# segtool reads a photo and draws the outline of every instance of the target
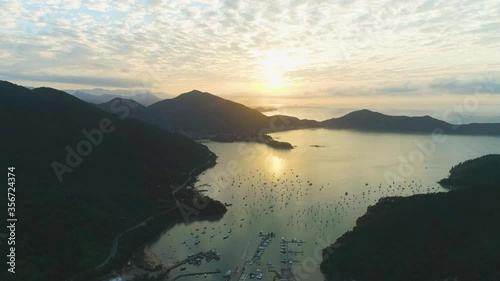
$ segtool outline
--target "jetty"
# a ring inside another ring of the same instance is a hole
[[[173,279],[171,280],[176,280],[184,277],[195,276],[207,275],[212,274],[218,274],[222,272],[218,269],[215,271],[200,272],[192,273],[182,274],[177,276]]]
[[[189,264],[200,265],[203,258],[208,262],[212,260],[219,260],[220,258],[219,254],[214,250],[210,250],[206,252],[201,251],[195,254],[190,255],[185,259],[178,262],[167,268],[166,268],[165,272],[168,273],[172,270],[178,267],[187,263]]]

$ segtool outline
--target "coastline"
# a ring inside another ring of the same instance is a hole
[[[496,250],[500,243],[497,238],[500,233],[500,228],[495,223],[500,216],[497,200],[500,190],[494,186],[481,188],[465,188],[447,192],[415,195],[408,197],[390,197],[382,199],[357,220],[356,225],[352,230],[345,233],[332,244],[323,249],[322,256],[321,271],[327,280],[379,280],[392,281],[401,280],[402,276],[409,281],[442,280],[453,280],[457,277],[461,280],[498,280],[498,272],[494,263],[500,256]],[[489,257],[488,261],[483,260],[485,256]],[[481,232],[475,231],[481,228]]]
[[[168,230],[182,219],[182,214],[178,212],[177,207],[166,211],[169,213],[163,213],[161,217],[173,219],[152,237],[139,246],[140,252],[143,256],[146,263],[150,263],[153,268],[158,269],[153,272],[163,272],[163,269],[167,268],[172,265],[163,260],[153,251],[152,246],[161,236],[168,232]],[[186,191],[186,187],[194,184],[198,181],[198,177],[200,174],[213,167],[218,163],[216,161],[217,157],[216,153],[210,152],[212,156],[208,162],[194,169],[190,172],[186,181],[178,187],[174,189],[174,197],[177,192]],[[219,212],[212,215],[201,212],[196,218],[201,220],[208,219],[214,219],[223,216],[225,212],[221,214]],[[190,192],[194,192],[193,197],[197,194],[201,194],[196,190],[191,188]],[[124,268],[124,264],[121,264],[120,268]],[[167,215],[171,212],[171,216]],[[212,198],[209,199],[213,202]],[[215,201],[221,203],[219,201]]]
[[[82,280],[97,279],[109,275],[109,271],[115,269],[123,270],[136,253],[141,252],[154,262],[163,265],[164,262],[150,249],[146,250],[153,243],[174,224],[178,222],[182,218],[182,214],[177,210],[177,206],[174,207],[166,210],[161,210],[147,218],[137,225],[121,233],[117,234],[121,238],[116,244],[114,251],[116,254],[97,266],[75,274],[66,280],[68,281],[73,280],[78,281]],[[193,169],[188,175],[187,180],[175,189],[178,192],[186,191],[185,187],[193,184],[197,181],[197,177],[206,170],[216,165],[217,155],[210,151],[210,159],[205,163]],[[216,218],[225,214],[223,213],[217,213],[210,215],[205,214],[201,212],[197,217],[201,219],[210,218]],[[190,190],[190,192],[195,192],[195,194],[185,193],[189,198],[193,198],[196,194],[196,190]],[[224,204],[209,197],[210,201],[216,204],[220,204],[225,208]],[[130,231],[138,233],[132,237],[126,234]],[[136,231],[139,227],[141,231]]]
[[[264,135],[243,133],[241,134],[220,134],[215,136],[211,138],[212,141],[217,142],[225,143],[242,142],[251,142],[263,144],[275,149],[286,150],[290,150],[294,148],[294,146],[288,142],[279,141],[275,140],[272,136],[265,134]]]
[[[154,267],[159,266],[166,267],[169,265],[165,263],[164,263],[151,248],[151,245],[145,245],[143,248],[143,252],[146,258],[152,263]]]

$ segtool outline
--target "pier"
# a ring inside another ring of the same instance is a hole
[[[255,265],[261,265],[262,258],[267,247],[271,244],[275,234],[273,233],[265,233],[261,231],[258,236],[260,237],[258,244],[252,256],[247,258],[251,242],[253,237],[251,235],[247,243],[241,259],[243,263],[239,266],[236,266],[233,271],[228,270],[221,278],[225,281],[244,281],[248,279],[256,279],[271,280],[273,276],[282,280],[297,281],[291,269],[293,263],[299,262],[298,255],[303,254],[301,247],[305,242],[296,238],[289,240],[282,238],[280,242],[280,253],[284,255],[282,261],[281,270],[279,265],[274,266],[272,263],[267,263],[267,270],[256,269]],[[213,250],[205,252],[200,252],[190,255],[185,259],[174,264],[166,269],[165,272],[168,273],[174,269],[184,264],[199,265],[204,258],[208,261],[215,259],[220,259],[219,255]],[[177,280],[184,277],[195,276],[201,276],[211,274],[221,274],[221,270],[217,269],[216,271],[194,272],[181,274],[170,280]],[[293,259],[289,256],[296,256]]]
[[[189,256],[185,259],[176,263],[170,267],[166,268],[166,273],[168,273],[172,270],[178,267],[187,263],[190,264],[198,265],[201,263],[201,259],[206,258],[204,259],[208,262],[212,260],[212,259],[217,260],[221,259],[215,250],[209,250],[211,251],[204,252],[200,252]]]
[[[207,274],[218,274],[222,272],[218,269],[215,271],[202,272],[192,273],[182,274],[177,276],[173,279],[171,280],[176,280],[184,277],[195,276],[199,276]]]
[[[245,258],[249,247],[252,239],[254,237],[250,237],[249,242],[248,240],[247,246],[241,260],[244,261]]]

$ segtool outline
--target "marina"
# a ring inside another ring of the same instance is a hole
[[[174,269],[183,265],[186,264],[198,266],[200,266],[204,258],[206,262],[209,262],[213,260],[220,260],[220,257],[215,250],[210,250],[206,252],[200,252],[195,254],[191,254],[185,259],[174,264],[166,269],[166,273],[168,273]]]
[[[309,260],[355,225],[356,219],[365,213],[368,206],[375,204],[381,197],[402,196],[446,191],[435,182],[446,176],[450,166],[474,156],[452,153],[436,153],[424,165],[417,167],[410,176],[400,180],[387,180],[384,175],[397,169],[397,159],[402,154],[411,153],[416,136],[401,136],[396,143],[391,143],[391,138],[381,135],[339,131],[302,130],[273,134],[277,138],[291,140],[298,147],[290,151],[277,151],[262,145],[243,143],[206,143],[219,157],[217,165],[199,176],[198,181],[193,188],[203,185],[206,195],[231,205],[221,220],[195,220],[174,225],[157,241],[150,248],[168,265],[184,259],[190,253],[216,248],[221,257],[219,261],[203,262],[200,266],[184,265],[187,269],[181,273],[179,267],[170,272],[171,277],[186,273],[211,271],[221,268],[221,273],[207,276],[206,280],[224,280],[223,275],[227,270],[231,270],[231,280],[250,280],[259,276],[257,269],[262,272],[262,280],[271,280],[278,274],[282,276],[282,269],[293,271],[303,266],[304,259],[312,261],[310,267],[315,268],[307,280],[322,280],[324,276],[319,271],[320,259]],[[478,154],[491,150],[487,144],[471,138],[450,137],[448,148],[458,152],[464,146],[472,146]],[[341,148],[354,145],[356,157]],[[269,242],[258,234],[274,233]],[[312,138],[322,148],[310,147]],[[405,146],[407,150],[394,150],[394,146]],[[196,277],[189,277],[182,280],[196,280]],[[234,172],[228,169],[234,163]],[[336,144],[332,145],[332,139],[336,139]],[[253,154],[244,154],[249,150]]]
[[[294,274],[290,268],[288,261],[277,271],[275,267],[272,263],[267,263],[267,273],[261,269],[261,260],[265,253],[266,248],[270,246],[273,242],[273,238],[275,238],[275,234],[271,232],[267,233],[261,231],[257,234],[260,239],[252,257],[248,260],[244,260],[252,240],[252,236],[249,240],[242,257],[242,264],[237,266],[233,269],[227,269],[223,275],[220,269],[213,271],[204,271],[186,272],[186,267],[181,268],[181,273],[175,276],[171,276],[168,280],[175,280],[190,277],[198,277],[202,276],[207,279],[210,276],[218,276],[222,275],[222,280],[227,281],[252,280],[250,279],[263,280],[273,280],[280,277],[280,280],[295,280]],[[201,262],[204,258],[208,263],[212,260],[218,260],[221,258],[214,249],[209,251],[191,254],[185,259],[167,268],[164,272],[168,274],[173,270],[183,265],[192,265],[197,266],[201,265]],[[282,237],[280,245],[297,244],[303,245],[303,241],[293,239],[288,242]],[[300,252],[291,250],[287,252],[297,255]],[[269,253],[270,256],[277,253]]]

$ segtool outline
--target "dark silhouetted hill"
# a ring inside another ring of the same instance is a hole
[[[163,128],[165,127],[166,123],[161,121],[161,118],[153,114],[144,106],[130,99],[116,98],[106,102],[95,106],[107,112],[117,115],[121,119],[125,119],[127,118],[140,120],[157,126]]]
[[[430,133],[437,128],[441,128],[445,130],[451,129],[451,125],[443,121],[438,120],[428,116],[421,117],[391,116],[367,110],[359,110],[347,114],[341,117],[327,120],[322,122],[323,125],[329,128],[336,129],[353,129],[366,131],[383,132],[400,132],[423,133]]]
[[[204,92],[194,90],[190,92],[182,94],[172,99],[167,99],[156,103],[148,107],[149,111],[165,119],[171,128],[176,130],[207,133],[222,133],[259,130],[269,126],[268,117],[257,111],[235,102]]]
[[[324,249],[321,269],[327,280],[350,280],[381,281],[398,281],[402,280],[415,281],[452,280],[474,281],[479,280],[500,280],[500,269],[497,264],[500,259],[500,227],[497,223],[500,219],[500,206],[498,202],[500,195],[500,182],[498,176],[500,155],[490,155],[462,163],[452,169],[450,179],[456,179],[463,183],[471,184],[469,188],[463,188],[444,193],[417,195],[406,197],[383,198],[374,206],[369,207],[367,213],[358,219],[355,228],[341,237],[332,245]]]
[[[327,120],[320,123],[324,127],[334,129],[348,129],[373,132],[415,133],[422,133],[426,134],[435,133],[440,133],[462,135],[489,135],[500,136],[500,124],[468,124],[458,125],[452,124],[427,116],[416,117],[400,116],[392,116],[364,109],[349,113],[341,117]]]
[[[64,280],[73,274],[101,263],[109,253],[114,236],[156,213],[171,209],[175,206],[170,187],[184,182],[193,169],[215,164],[215,155],[203,145],[186,138],[134,119],[121,119],[64,92],[49,88],[37,88],[32,90],[0,80],[0,164],[6,174],[7,167],[14,166],[16,178],[16,208],[19,221],[17,228],[17,246],[16,276],[21,280]],[[126,257],[130,250],[159,233],[166,222],[175,220],[177,216],[174,212],[169,219],[155,220],[129,238],[128,244],[120,244],[117,259]],[[55,162],[66,167],[60,182],[53,166]],[[115,128],[111,133],[97,133],[105,122],[107,128]],[[211,201],[212,211],[223,204]],[[4,271],[0,275],[4,281],[11,277]],[[182,191],[178,194],[184,198],[192,196]],[[3,195],[1,201],[3,206],[8,205]],[[153,234],[149,226],[159,228]],[[225,210],[218,209],[219,214]]]
[[[137,91],[117,90],[91,89],[93,90],[85,90],[67,91],[74,96],[82,100],[95,104],[99,104],[106,103],[112,100],[117,98],[130,99],[135,101],[145,106],[148,106],[161,100],[161,99],[151,93],[144,91],[137,93]]]
[[[447,187],[465,187],[489,185],[496,183],[500,188],[500,155],[487,155],[473,160],[469,160],[459,164],[451,169],[449,177],[440,181],[440,184]]]

